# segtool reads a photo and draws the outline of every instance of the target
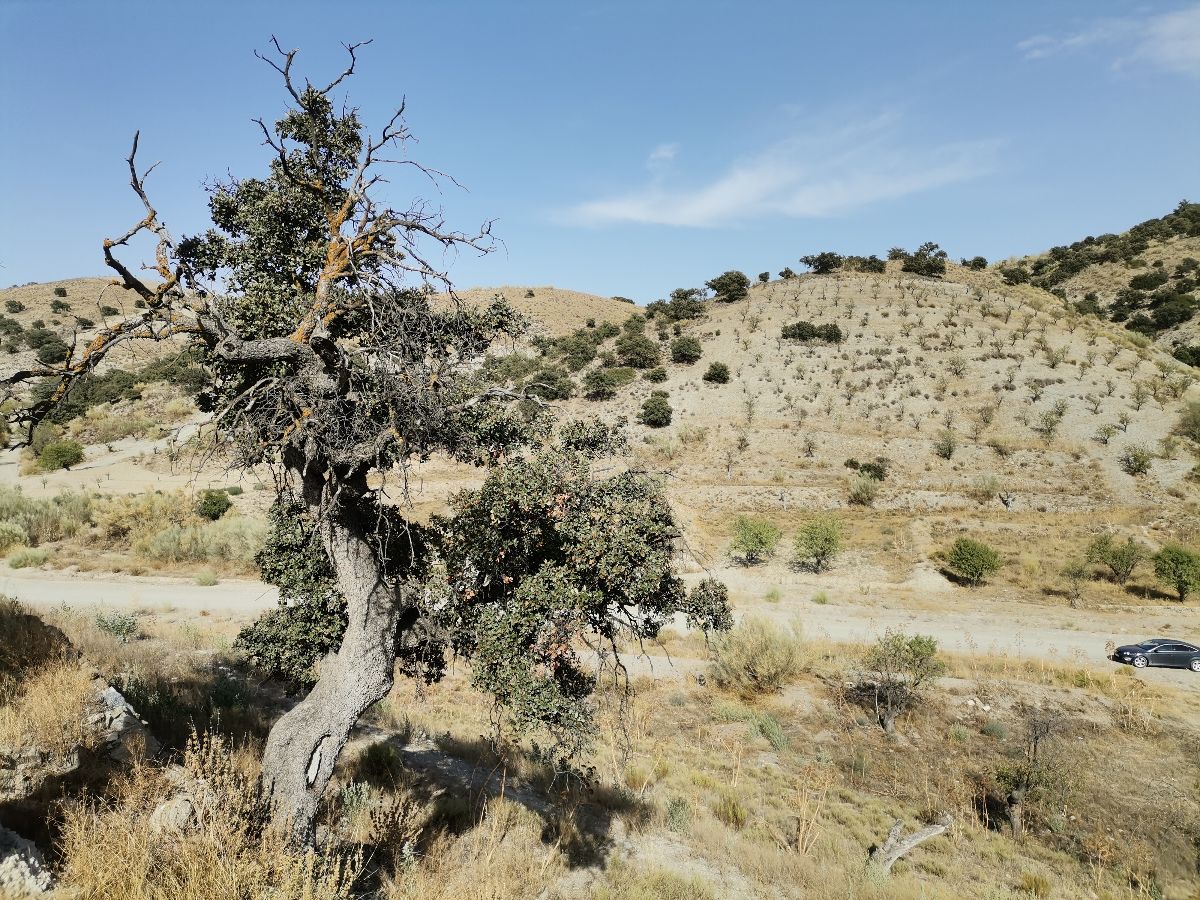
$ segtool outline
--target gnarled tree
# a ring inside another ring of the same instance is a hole
[[[268,61],[283,81],[289,108],[273,126],[257,122],[272,156],[265,176],[220,182],[210,187],[211,231],[176,241],[150,202],[135,143],[127,164],[145,216],[127,232],[103,243],[105,261],[136,299],[136,313],[104,327],[61,362],[15,373],[7,379],[11,395],[28,398],[32,383],[43,387],[12,416],[28,440],[39,422],[91,376],[115,347],[135,341],[189,340],[198,347],[210,378],[197,399],[211,415],[214,439],[239,467],[270,467],[277,490],[272,536],[261,558],[265,578],[280,583],[285,605],[255,639],[280,642],[280,667],[330,649],[308,694],[273,725],[265,749],[262,781],[278,822],[308,840],[320,798],[356,720],[391,689],[395,671],[436,679],[449,649],[472,656],[476,683],[506,705],[518,726],[545,726],[570,750],[586,740],[596,671],[581,656],[584,647],[614,661],[619,636],[651,637],[668,617],[682,611],[700,627],[729,626],[724,589],[709,581],[687,595],[671,567],[677,530],[654,478],[628,470],[601,478],[594,461],[619,449],[619,431],[596,425],[554,428],[543,406],[508,388],[486,387],[476,373],[482,354],[496,336],[520,332],[521,318],[501,303],[477,310],[458,303],[439,258],[459,250],[488,251],[489,227],[470,235],[447,228],[439,210],[420,200],[398,209],[383,200],[387,167],[443,179],[404,156],[410,137],[400,108],[376,137],[368,134],[355,109],[338,105],[335,94],[354,70],[359,45],[348,46],[349,66],[324,87],[296,79],[295,56],[275,43]],[[480,490],[457,496],[451,514],[422,528],[406,516],[404,484],[409,467],[436,454],[494,469]],[[156,243],[152,280],[121,259],[135,238],[149,234]]]

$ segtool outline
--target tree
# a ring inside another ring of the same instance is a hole
[[[751,280],[743,273],[732,269],[706,282],[706,286],[715,293],[717,301],[728,303],[743,300],[748,294]]]
[[[1147,557],[1147,550],[1143,545],[1128,537],[1123,543],[1117,543],[1111,534],[1106,533],[1096,538],[1089,546],[1086,552],[1086,557],[1089,562],[1102,564],[1109,568],[1112,579],[1116,584],[1124,586],[1139,563]]]
[[[662,391],[654,391],[642,404],[639,414],[639,420],[642,424],[652,428],[660,428],[671,424],[673,411],[668,399],[668,395]]]
[[[85,456],[83,446],[76,441],[70,440],[63,441],[50,441],[41,449],[38,455],[38,467],[44,471],[56,471],[62,469],[68,469],[84,461]]]
[[[202,492],[196,504],[196,511],[198,515],[211,521],[215,521],[221,518],[233,505],[226,491],[210,489]]]
[[[683,335],[673,340],[670,345],[671,361],[677,363],[690,364],[699,360],[702,354],[702,346],[698,339],[690,335]]]
[[[1177,544],[1169,544],[1153,556],[1153,560],[1155,575],[1160,581],[1175,590],[1180,602],[1185,602],[1189,594],[1200,591],[1200,554]]]
[[[770,271],[759,272],[758,279],[759,284],[765,284],[769,283],[770,279]]]
[[[728,365],[722,362],[712,362],[702,377],[704,381],[711,383],[723,384],[728,383],[730,377],[730,373]]]
[[[825,514],[815,517],[802,525],[794,540],[794,551],[797,564],[818,573],[828,568],[832,560],[841,550],[843,538],[843,525],[835,515]]]
[[[972,270],[982,270],[987,268],[988,263],[986,258],[982,256],[976,256],[969,259],[965,258],[961,260],[961,265]]]
[[[826,251],[815,254],[811,254],[800,258],[800,262],[809,268],[813,274],[823,275],[832,273],[841,268],[844,259],[841,255],[831,251]]]
[[[902,270],[927,277],[941,277],[945,272],[947,255],[946,251],[940,249],[938,244],[931,242],[925,242],[912,254],[903,257]]]
[[[955,541],[946,557],[946,562],[949,569],[969,583],[973,587],[979,586],[1002,567],[1002,560],[998,553],[987,544],[967,538],[960,538]]]
[[[1181,436],[1200,444],[1200,401],[1189,401],[1181,412],[1178,420],[1173,431]]]
[[[768,519],[741,515],[734,522],[734,538],[730,548],[732,555],[741,557],[745,565],[753,565],[763,558],[772,556],[782,536],[781,530]]]
[[[778,273],[779,277],[784,280],[788,280],[796,277],[796,273],[789,267],[786,267]]]
[[[1076,559],[1068,562],[1061,571],[1062,577],[1066,580],[1068,587],[1068,597],[1071,608],[1077,608],[1082,600],[1083,586],[1092,575],[1084,561]]]
[[[908,635],[903,632],[889,629],[863,657],[857,694],[873,708],[878,723],[888,733],[893,733],[896,717],[920,703],[929,682],[945,673],[945,664],[937,655],[937,641],[928,635]]]
[[[638,369],[645,369],[652,368],[658,365],[660,358],[660,354],[658,346],[654,340],[639,332],[626,332],[616,339],[615,350],[623,365]]]
[[[441,676],[448,648],[472,660],[475,683],[495,696],[521,727],[543,727],[563,753],[580,749],[591,733],[589,699],[596,677],[574,655],[578,640],[615,651],[622,636],[651,636],[678,611],[703,628],[724,620],[713,593],[687,595],[671,567],[677,528],[657,480],[641,473],[597,474],[593,461],[623,447],[619,429],[567,424],[552,433],[548,412],[522,392],[486,385],[477,365],[494,338],[522,334],[525,322],[502,301],[477,309],[459,301],[431,251],[490,250],[490,228],[469,234],[446,227],[439,210],[420,200],[394,207],[383,194],[386,168],[438,179],[408,158],[403,106],[374,136],[338,95],[363,45],[348,46],[350,64],[324,87],[294,77],[296,51],[265,56],[286,89],[287,109],[274,126],[257,122],[271,158],[265,175],[217,182],[210,189],[211,230],[178,241],[160,220],[137,163],[138,137],[127,160],[132,188],[145,214],[126,234],[103,243],[104,260],[136,300],[134,316],[107,324],[59,364],[38,366],[7,378],[11,390],[45,378],[53,389],[14,410],[12,421],[31,442],[35,428],[116,348],[141,340],[191,339],[203,355],[207,380],[196,401],[212,415],[214,442],[234,466],[270,468],[283,527],[302,517],[311,538],[297,554],[295,541],[268,542],[278,555],[263,566],[264,579],[282,579],[317,553],[324,568],[317,599],[335,596],[346,605],[336,650],[324,657],[313,689],[272,725],[262,759],[262,788],[277,824],[299,841],[311,840],[316,808],[354,725],[365,710],[388,694],[396,671],[430,680]],[[373,472],[403,471],[434,454],[490,469],[480,488],[455,497],[451,514],[420,526],[403,503],[386,502]],[[143,233],[156,242],[153,281],[145,280],[117,255]],[[430,302],[435,285],[446,291],[446,302]]]

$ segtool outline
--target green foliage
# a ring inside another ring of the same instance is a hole
[[[1147,550],[1143,545],[1131,538],[1119,543],[1114,540],[1112,534],[1104,533],[1091,542],[1086,552],[1086,557],[1089,562],[1102,564],[1110,569],[1112,580],[1119,585],[1124,585],[1131,576],[1138,564],[1146,558]]]
[[[842,547],[844,529],[841,520],[834,515],[826,513],[815,517],[804,523],[800,528],[794,539],[794,553],[797,564],[818,573],[827,569]]]
[[[65,298],[67,295],[67,291],[65,287],[58,286],[53,289],[53,293],[56,298]]]
[[[203,518],[213,521],[221,518],[232,506],[232,502],[226,492],[222,490],[209,489],[202,492],[196,504],[196,513]]]
[[[592,731],[589,697],[595,685],[594,675],[575,653],[578,639],[608,643],[620,635],[652,639],[666,620],[680,611],[699,627],[716,628],[730,621],[723,590],[710,584],[688,595],[672,568],[677,527],[657,480],[629,470],[603,479],[592,474],[592,459],[621,446],[621,436],[609,428],[576,424],[560,431],[560,444],[508,460],[504,467],[492,470],[479,490],[463,492],[452,499],[453,514],[431,521],[438,561],[425,589],[431,626],[445,629],[456,652],[471,658],[474,685],[496,696],[518,729],[545,727],[563,747],[576,748],[586,743]]]
[[[947,567],[973,587],[982,584],[1002,567],[1003,562],[996,550],[984,543],[968,538],[957,538],[946,556]]]
[[[72,308],[70,303],[64,300],[58,299],[51,300],[50,308],[52,313],[61,315],[70,312]]]
[[[559,368],[549,367],[531,375],[525,386],[526,394],[549,401],[569,399],[574,394],[576,385],[567,372]]]
[[[881,481],[869,474],[861,474],[851,480],[848,493],[849,502],[854,505],[872,506],[879,493]]]
[[[1130,444],[1125,447],[1118,458],[1118,463],[1124,472],[1135,477],[1145,474],[1149,471],[1154,454],[1144,445],[1136,444]]]
[[[15,299],[9,299],[5,301],[5,309],[10,313],[18,313],[24,311],[26,307],[22,302]]]
[[[958,434],[948,427],[940,431],[935,438],[933,444],[933,448],[936,455],[942,459],[949,460],[952,458],[958,447]]]
[[[140,633],[136,617],[130,614],[116,611],[110,612],[98,612],[93,619],[99,630],[113,637],[120,643],[126,643],[139,637]]]
[[[674,339],[670,344],[671,361],[677,363],[690,364],[700,360],[702,353],[702,346],[698,339],[690,335],[684,335]]]
[[[678,796],[673,796],[668,799],[665,810],[664,821],[668,830],[684,835],[690,831],[693,817],[693,810],[690,802],[686,797]]]
[[[820,324],[815,325],[806,321],[801,321],[781,327],[781,337],[785,339],[805,341],[820,341],[828,343],[840,344],[844,339],[844,334],[838,325],[834,323]]]
[[[807,255],[801,258],[800,262],[810,269],[811,273],[819,275],[829,274],[841,268],[844,259],[841,255],[831,251],[826,251],[815,254]]]
[[[1183,409],[1174,427],[1174,432],[1200,445],[1200,401],[1188,401]]]
[[[0,522],[0,553],[6,552],[15,546],[25,545],[29,539],[25,529],[17,522],[7,520]]]
[[[1190,594],[1200,591],[1200,554],[1177,544],[1169,544],[1153,556],[1154,572],[1159,581],[1175,590],[1180,602],[1184,602]]]
[[[665,368],[661,367],[647,370],[643,373],[643,379],[652,383],[662,383],[667,380],[668,374]]]
[[[40,567],[49,559],[50,555],[46,549],[38,548],[17,547],[7,558],[7,562],[10,568],[16,569]]]
[[[706,282],[706,286],[714,292],[718,302],[736,302],[742,300],[748,295],[750,284],[749,278],[743,272],[730,270]]]
[[[346,625],[346,605],[335,586],[333,571],[314,523],[299,502],[283,499],[273,505],[268,515],[270,529],[255,559],[263,581],[279,588],[279,605],[242,630],[233,646],[266,676],[279,679],[296,688],[314,683],[313,666],[325,655],[337,649]]]
[[[796,273],[789,267],[786,267],[778,273],[779,277],[784,280],[788,280],[796,277]]]
[[[613,399],[620,388],[630,383],[637,374],[633,368],[602,368],[593,370],[585,375],[582,382],[586,399],[594,401]]]
[[[660,317],[669,323],[700,318],[704,312],[703,290],[696,288],[680,288],[672,291],[668,301],[657,300],[647,305],[647,316]]]
[[[927,277],[940,277],[945,274],[947,254],[938,244],[931,242],[923,243],[913,254],[905,256],[901,267],[903,271]]]
[[[770,279],[770,271],[759,272],[758,279],[759,284],[765,284],[769,283]]]
[[[660,359],[660,351],[655,341],[641,333],[635,332],[626,332],[617,339],[615,349],[617,355],[623,365],[636,369],[646,369],[658,366]]]
[[[653,428],[660,428],[671,424],[673,411],[665,392],[656,391],[642,403],[639,414],[639,420],[643,425]]]
[[[986,258],[982,256],[976,256],[969,259],[964,258],[960,263],[965,267],[977,271],[982,270],[987,268],[988,263]]]
[[[1008,267],[1000,266],[997,270],[1007,285],[1013,286],[1028,282],[1031,278],[1030,273],[1024,266],[1018,265],[1019,266]]]
[[[742,559],[744,564],[751,565],[766,557],[772,556],[782,536],[781,530],[767,518],[739,515],[734,523],[734,536],[730,549],[731,554]]]
[[[702,377],[704,381],[711,383],[722,384],[726,384],[730,379],[730,371],[728,365],[722,362],[712,362]]]
[[[79,442],[71,440],[63,440],[59,441],[52,441],[44,446],[38,456],[38,465],[44,471],[54,471],[62,469],[68,469],[84,461],[85,456],[83,447]]]
[[[746,700],[777,693],[797,678],[803,667],[803,639],[796,627],[786,631],[766,618],[747,617],[729,632],[716,638],[714,642],[716,660],[712,668],[713,681],[721,688],[732,692]]]
[[[929,683],[946,672],[945,664],[937,655],[937,641],[928,635],[908,635],[903,632],[889,629],[863,657],[862,668],[864,679],[857,688],[858,696],[871,705],[881,726],[890,732],[897,717],[920,702]]]
[[[845,257],[843,268],[848,271],[853,271],[871,274],[880,274],[886,271],[886,263],[873,254],[866,257],[853,255]]]

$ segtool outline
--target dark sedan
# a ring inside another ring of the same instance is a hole
[[[1192,644],[1169,638],[1154,638],[1139,643],[1117,647],[1112,656],[1112,660],[1139,668],[1151,666],[1162,667],[1187,668],[1200,673],[1200,648]]]

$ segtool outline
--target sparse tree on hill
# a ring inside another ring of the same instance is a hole
[[[760,284],[767,284],[770,280],[770,273],[765,271],[758,274],[758,280]]]
[[[748,295],[751,280],[743,273],[732,269],[706,282],[706,286],[713,291],[718,302],[730,303],[740,301]]]
[[[825,251],[820,253],[807,255],[801,258],[800,262],[809,268],[813,274],[821,275],[833,273],[841,267],[844,260],[843,256],[831,251]]]
[[[937,655],[937,641],[928,635],[910,635],[889,629],[863,657],[856,693],[870,705],[880,726],[889,734],[894,732],[897,717],[920,703],[930,683],[945,673],[945,664]]]
[[[976,587],[982,584],[1002,567],[1003,562],[999,554],[987,544],[967,538],[960,538],[955,541],[946,557],[947,567],[971,586]]]
[[[795,538],[794,549],[796,564],[818,573],[828,568],[832,561],[841,550],[844,530],[841,522],[836,516],[825,514],[816,517],[802,525]]]
[[[784,280],[788,280],[796,277],[796,273],[789,267],[786,267],[778,273],[779,277]]]
[[[752,565],[773,554],[783,534],[777,525],[764,518],[741,515],[734,522],[734,538],[729,549],[732,555],[741,557],[745,565]]]
[[[1143,545],[1131,538],[1119,543],[1114,540],[1112,535],[1106,533],[1096,538],[1088,547],[1086,557],[1089,562],[1102,564],[1110,570],[1112,579],[1116,584],[1124,586],[1136,568],[1147,556],[1147,550]]]
[[[1176,591],[1179,601],[1184,603],[1190,594],[1200,591],[1200,554],[1177,544],[1170,544],[1154,555],[1153,560],[1155,575],[1160,581]]]
[[[601,426],[565,425],[552,437],[547,414],[517,391],[486,386],[476,365],[495,336],[521,334],[523,320],[502,302],[476,310],[450,296],[434,305],[430,288],[450,288],[436,262],[445,250],[488,251],[489,228],[471,234],[449,229],[436,207],[420,200],[393,207],[382,193],[387,162],[402,159],[391,171],[439,178],[408,160],[403,107],[374,135],[338,94],[362,45],[350,46],[347,69],[324,86],[297,77],[291,50],[266,57],[283,82],[288,109],[274,125],[257,122],[271,160],[263,176],[220,181],[210,188],[211,231],[176,241],[150,202],[135,143],[127,164],[143,217],[128,232],[103,243],[105,261],[140,304],[131,317],[105,324],[86,345],[6,379],[11,391],[43,378],[51,388],[11,416],[29,442],[37,426],[115,350],[136,341],[191,340],[199,346],[209,377],[197,400],[212,415],[215,443],[236,467],[268,467],[275,477],[277,521],[309,539],[268,542],[280,556],[264,562],[264,574],[319,570],[297,589],[302,603],[325,603],[340,637],[310,692],[272,725],[262,760],[262,787],[278,824],[299,841],[310,841],[319,802],[358,717],[389,693],[396,671],[433,680],[442,674],[449,649],[471,659],[473,683],[497,696],[518,728],[543,727],[563,753],[588,742],[594,673],[575,653],[581,642],[615,651],[622,636],[650,637],[678,611],[703,628],[728,619],[718,593],[687,593],[672,569],[676,526],[657,481],[632,470],[604,477],[592,463],[623,446],[619,432]],[[450,514],[421,526],[404,501],[402,474],[383,488],[371,473],[402,473],[434,454],[491,469],[480,487],[456,497]],[[140,235],[157,242],[151,281],[118,256]]]

